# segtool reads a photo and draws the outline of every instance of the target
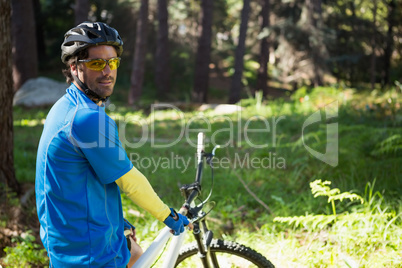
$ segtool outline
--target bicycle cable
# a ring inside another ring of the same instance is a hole
[[[202,206],[209,200],[212,195],[214,183],[214,175],[212,161],[211,161],[214,156],[214,153],[208,153],[209,154],[205,154],[205,156],[207,160],[207,164],[210,166],[211,170],[211,186],[210,191],[208,195],[205,200],[200,203],[197,207]],[[214,150],[212,151],[214,152]]]

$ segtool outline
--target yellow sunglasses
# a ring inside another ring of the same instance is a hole
[[[109,65],[110,69],[113,70],[117,69],[119,67],[121,58],[120,57],[116,57],[108,60],[104,59],[93,59],[79,60],[79,62],[83,62],[87,68],[97,71],[101,71],[107,66],[105,65]]]

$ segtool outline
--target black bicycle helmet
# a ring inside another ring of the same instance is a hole
[[[62,52],[61,59],[63,63],[67,63],[68,59],[72,56],[88,47],[98,45],[109,45],[113,46],[117,48],[117,54],[119,58],[123,51],[123,42],[117,31],[113,28],[104,23],[100,22],[84,22],[71,29],[65,34],[65,38],[63,43],[61,47]]]

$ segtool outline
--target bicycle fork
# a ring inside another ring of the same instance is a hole
[[[200,227],[200,223],[198,222],[193,223],[194,225],[193,234],[197,244],[199,252],[198,254],[204,268],[217,268],[219,267],[215,254],[209,250],[213,237],[213,231],[209,230],[205,221],[204,219],[201,223],[202,227],[202,232]]]

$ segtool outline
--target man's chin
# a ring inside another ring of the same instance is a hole
[[[113,92],[113,88],[103,88],[99,90],[98,89],[97,94],[100,95],[102,97],[109,97],[111,96]]]

